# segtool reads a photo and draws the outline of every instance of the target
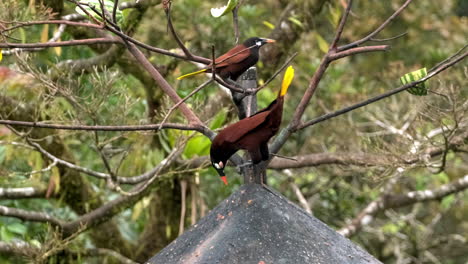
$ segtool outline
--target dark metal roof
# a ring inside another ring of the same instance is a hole
[[[257,184],[251,184],[243,186],[215,208],[205,217],[147,262],[152,264],[191,263],[254,264],[319,263],[348,264],[361,263],[381,263],[359,247],[295,205],[276,192]]]

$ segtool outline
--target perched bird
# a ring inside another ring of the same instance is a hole
[[[253,115],[228,126],[218,133],[212,142],[210,153],[211,161],[212,165],[217,171],[224,183],[227,184],[227,180],[224,171],[228,159],[236,152],[240,149],[248,150],[253,164],[257,164],[265,160],[269,160],[268,140],[278,132],[281,123],[284,99],[284,97],[294,76],[294,69],[290,65],[284,76],[281,88],[276,99],[267,107]]]
[[[275,42],[275,40],[263,38],[253,37],[248,39],[242,44],[237,45],[226,53],[215,59],[215,64],[216,74],[224,79],[229,78],[235,81],[243,73],[252,66],[258,62],[259,56],[259,48],[266,44]],[[183,75],[177,78],[179,80],[191,76],[206,72],[207,73],[212,73],[212,64],[210,64],[201,70]]]

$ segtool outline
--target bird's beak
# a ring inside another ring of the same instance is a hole
[[[224,172],[224,169],[216,169],[221,179],[225,185],[228,185],[227,178]]]
[[[221,176],[221,180],[223,181],[225,185],[228,185],[227,178],[226,176]]]
[[[221,180],[225,183],[223,184],[228,185],[227,178],[224,172],[224,167],[222,162],[218,163],[220,164],[216,163],[213,163],[213,167],[214,167],[221,178]]]
[[[274,43],[277,41],[273,39],[264,38],[263,41],[267,43]]]

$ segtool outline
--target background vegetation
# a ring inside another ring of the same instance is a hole
[[[0,216],[0,262],[95,263],[143,262],[155,254],[240,186],[242,182],[234,167],[226,169],[231,183],[225,188],[208,161],[210,139],[197,132],[167,129],[161,130],[114,132],[46,129],[0,125]],[[464,60],[428,81],[428,96],[417,96],[404,92],[292,134],[280,151],[281,155],[294,156],[298,161],[274,158],[268,171],[269,185],[300,205],[330,226],[348,236],[384,263],[466,263],[468,259],[468,195],[468,129],[468,66]],[[160,123],[174,104],[124,45],[102,43],[89,45],[41,48],[23,47],[15,50],[2,47],[3,57],[0,68],[0,120],[42,121],[53,124],[84,125],[136,125]],[[381,39],[404,35],[385,42],[392,46],[390,51],[359,54],[333,62],[328,69],[301,120],[306,121],[342,108],[400,86],[399,76],[424,67],[430,68],[466,47],[468,32],[468,8],[464,0],[443,1],[414,1],[375,38]],[[288,124],[333,38],[347,2],[338,0],[246,1],[239,8],[240,40],[253,36],[277,38],[277,45],[264,47],[258,65],[259,84],[264,83],[293,53],[298,52],[292,63],[297,73],[285,102],[283,124]],[[108,37],[110,32],[70,25],[40,24],[5,30],[22,22],[55,19],[82,21],[83,17],[71,17],[76,11],[74,1],[50,0],[5,0],[0,3],[0,25],[2,43],[53,43],[79,39]],[[218,56],[232,47],[235,41],[231,14],[216,19],[209,14],[210,8],[222,5],[224,1],[178,0],[172,3],[171,16],[177,33],[191,53],[211,59],[211,45],[215,46]],[[141,42],[179,54],[183,53],[168,30],[166,15],[160,0],[142,1],[138,4],[121,2],[122,16],[119,25],[125,32]],[[212,83],[185,102],[210,129],[218,129],[238,119],[229,93]],[[401,0],[383,1],[355,1],[339,45],[360,39],[376,28],[403,4]],[[175,77],[198,68],[193,63],[142,49],[143,53],[181,97],[185,97],[207,78],[199,77],[177,81]],[[114,178],[141,175],[153,169],[159,169],[150,187],[140,192],[141,184],[115,184]],[[265,106],[275,98],[280,82],[279,76],[257,95],[259,107]],[[85,227],[74,221],[91,212],[102,212],[105,206],[113,207]],[[439,194],[443,188],[453,190],[431,199],[407,199],[409,193],[417,191]],[[57,162],[45,153],[80,167],[112,176],[100,178]],[[166,122],[186,124],[185,117],[176,110]]]

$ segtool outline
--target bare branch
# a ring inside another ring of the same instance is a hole
[[[363,166],[381,166],[410,165],[425,161],[424,158],[432,158],[443,154],[448,150],[458,151],[457,147],[465,141],[468,137],[468,131],[455,137],[445,145],[438,147],[431,147],[421,150],[416,150],[405,155],[391,155],[376,153],[359,153],[351,152],[329,153],[317,153],[292,157],[297,160],[294,161],[283,159],[272,159],[268,167],[268,168],[278,170],[309,167],[332,164]],[[197,158],[196,164],[203,164],[201,159]]]
[[[209,80],[202,84],[198,87],[195,89],[180,101],[170,108],[168,112],[163,119],[160,124],[161,127],[163,127],[165,123],[174,110],[181,104],[183,103],[192,96],[198,92],[209,84],[213,81],[213,79],[209,79]]]
[[[349,0],[347,4],[346,9],[341,19],[335,34],[334,38],[331,43],[330,45],[330,49],[335,50],[338,42],[340,39],[349,14],[351,10],[353,0]]]
[[[91,28],[98,29],[102,29],[102,26],[96,24],[84,22],[77,22],[66,20],[47,20],[43,21],[38,21],[18,22],[14,22],[18,24],[0,31],[1,33],[11,31],[18,28],[35,25],[54,24],[64,25],[77,26]]]
[[[171,9],[170,8],[166,8],[168,9],[165,9],[167,19],[168,27],[173,37],[178,45],[182,50],[188,59],[190,59],[194,56],[191,53],[183,43],[179,36],[177,34],[175,30],[173,25],[172,20],[170,13]]]
[[[56,47],[77,46],[81,45],[104,44],[124,44],[121,40],[114,38],[90,38],[92,39],[75,40],[55,42],[39,43],[10,43],[8,42],[0,43],[0,48],[23,48],[27,49],[32,48],[45,48]]]
[[[343,235],[348,237],[356,233],[364,225],[369,224],[372,217],[381,211],[384,211],[393,208],[401,207],[420,202],[424,202],[439,199],[454,193],[463,191],[468,188],[468,174],[459,179],[432,190],[413,191],[405,194],[395,195],[383,195],[378,198],[369,204],[356,218],[352,220],[350,224],[337,231]]]
[[[53,129],[70,130],[93,131],[146,131],[164,129],[172,129],[183,130],[196,131],[200,132],[201,130],[199,126],[195,125],[187,125],[175,123],[156,124],[140,125],[126,125],[114,126],[92,125],[68,125],[52,124],[41,122],[34,122],[11,120],[0,120],[0,124],[6,125],[30,127],[41,128]]]
[[[361,102],[345,108],[336,111],[331,113],[326,114],[297,126],[297,130],[299,130],[318,123],[343,114],[383,99],[415,86],[423,82],[424,82],[466,58],[468,56],[468,52],[466,52],[448,62],[444,64],[440,65],[426,76],[418,80],[399,87],[384,93]]]
[[[408,32],[404,32],[402,33],[397,35],[393,37],[386,38],[380,39],[375,38],[371,38],[370,41],[377,42],[385,42],[397,39],[402,37],[408,34],[406,33]]]
[[[39,248],[33,245],[22,240],[16,240],[9,242],[0,241],[0,253],[2,253],[8,255],[12,255],[29,256],[33,255],[39,251]]]
[[[370,40],[374,37],[381,31],[391,22],[412,2],[412,0],[408,0],[398,9],[385,21],[375,30],[365,37],[361,39],[346,45],[341,46],[336,49],[339,51],[341,51],[356,47]]]
[[[25,187],[22,187],[18,188],[0,188],[0,199],[13,199],[32,198],[44,198],[46,193],[46,189],[45,188]]]
[[[440,199],[451,194],[462,191],[468,188],[468,175],[464,176],[450,183],[443,185],[438,188],[431,190],[413,191],[405,194],[388,196],[385,199],[385,208],[396,208],[419,202],[423,202],[433,200]]]
[[[180,181],[181,193],[181,211],[179,223],[179,237],[182,233],[183,235],[185,224],[185,219],[187,208],[186,209],[187,199],[187,188],[188,184],[187,180],[184,179]]]
[[[290,63],[298,54],[298,52],[295,52],[289,57],[277,71],[267,80],[264,84],[259,87],[255,89],[255,93],[256,93],[265,87],[279,75]]]
[[[332,61],[340,59],[345,57],[350,56],[357,54],[370,52],[383,51],[387,51],[391,48],[390,47],[389,45],[381,45],[377,46],[371,46],[359,47],[350,49],[335,53],[330,55],[329,58]]]
[[[119,263],[126,264],[138,264],[138,262],[136,262],[113,250],[104,248],[91,248],[85,250],[84,254],[90,256],[109,256],[119,261]]]
[[[297,185],[292,178],[289,178],[289,183],[295,194],[300,204],[303,208],[307,212],[312,215],[312,211],[310,206],[300,189]]]
[[[8,207],[0,205],[0,215],[4,216],[13,217],[26,221],[43,222],[50,223],[55,226],[62,227],[64,223],[62,220],[55,218],[55,217],[45,213],[41,212],[30,211],[21,209],[13,208]]]
[[[161,88],[171,99],[174,103],[178,103],[183,100],[179,96],[171,86],[159,72],[149,61],[140,50],[139,51],[134,44],[126,42],[128,50],[132,53],[135,58],[146,70],[150,75],[158,84]],[[190,123],[196,125],[200,126],[204,126],[200,119],[192,112],[185,103],[181,103],[178,107]]]
[[[97,172],[87,168],[76,165],[64,160],[58,158],[48,152],[37,143],[31,141],[27,139],[30,145],[36,149],[46,157],[56,162],[61,165],[74,170],[84,173],[88,175],[107,180],[112,176],[106,173]],[[123,177],[117,176],[117,182],[125,184],[135,184],[140,183],[149,179],[159,171],[160,171],[162,167],[166,166],[166,161],[164,160],[152,169],[142,174],[137,176],[127,177]]]

